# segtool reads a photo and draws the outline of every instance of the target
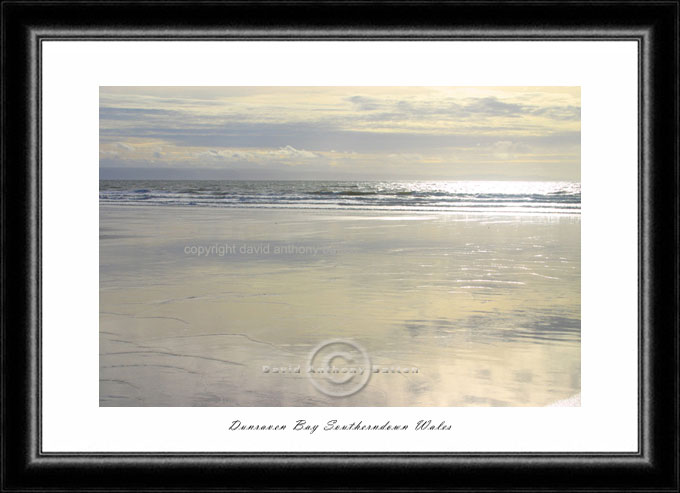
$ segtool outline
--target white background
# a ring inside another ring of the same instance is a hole
[[[633,42],[43,42],[43,451],[637,451],[637,44]],[[566,85],[582,87],[582,408],[98,408],[98,107],[99,85],[298,85],[387,86]],[[411,425],[422,418],[453,425],[448,432],[277,432],[229,432],[226,427],[234,418],[249,423],[278,423],[290,425],[297,419],[323,424],[330,419],[380,424],[386,421]]]

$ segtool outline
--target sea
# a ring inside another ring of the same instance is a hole
[[[580,215],[581,201],[581,187],[579,182],[553,181],[216,181],[101,180],[99,194],[100,204],[173,206],[225,208],[353,209],[357,210],[447,212],[504,214],[521,214]]]

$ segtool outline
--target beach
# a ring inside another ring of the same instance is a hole
[[[510,214],[393,210],[234,208],[115,204],[103,203],[100,207],[100,406],[545,406],[580,393],[580,216],[576,214]],[[316,347],[337,339],[353,341],[370,359],[370,377],[361,389],[347,396],[329,396],[310,383],[308,362]]]

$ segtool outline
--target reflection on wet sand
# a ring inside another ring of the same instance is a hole
[[[202,209],[102,205],[100,211],[100,406],[544,406],[580,392],[580,220],[578,216],[505,216],[357,211]],[[330,397],[311,386],[305,366],[312,350],[325,341],[339,338],[354,341],[366,350],[373,365],[389,368],[417,368],[417,372],[374,372],[365,387],[349,397]],[[262,368],[301,368],[300,372],[271,373]],[[198,245],[205,247],[206,255],[196,254]]]

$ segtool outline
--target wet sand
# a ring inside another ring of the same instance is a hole
[[[334,210],[233,209],[102,205],[100,209],[100,406],[546,406],[580,393],[580,218],[576,216],[499,216]],[[311,384],[306,366],[313,349],[332,339],[351,340],[366,351],[373,366],[392,371],[373,373],[363,388],[344,398],[324,394]]]

